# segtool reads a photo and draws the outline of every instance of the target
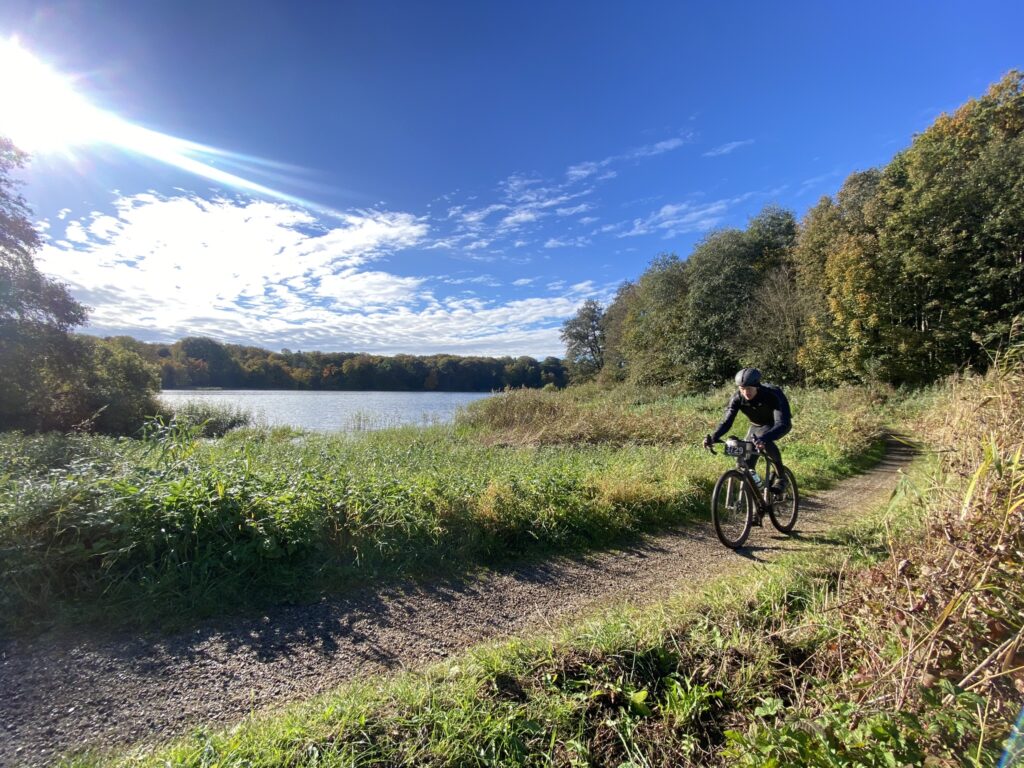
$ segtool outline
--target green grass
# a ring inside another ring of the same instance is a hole
[[[683,398],[670,393],[596,390],[562,393],[514,393],[496,398],[455,427],[405,428],[352,436],[297,435],[289,430],[239,429],[213,441],[201,439],[201,425],[177,422],[152,428],[145,440],[46,436],[0,435],[0,612],[9,629],[59,619],[158,622],[170,616],[192,618],[271,601],[303,600],[362,581],[472,567],[520,556],[600,547],[638,532],[706,517],[707,490],[729,461],[704,455],[695,445],[717,418],[726,394]],[[786,458],[805,490],[825,486],[877,457],[880,423],[892,406],[871,401],[875,395],[863,390],[826,392],[794,391],[797,428],[783,443]],[[536,421],[551,422],[537,396],[573,411],[573,423],[615,421],[617,436],[586,442],[526,442],[508,440],[507,423],[534,433]],[[641,441],[653,418],[663,431]]]
[[[885,556],[886,548],[875,513],[830,542],[817,542],[812,552],[789,557],[768,571],[728,580],[703,594],[685,594],[652,609],[611,608],[552,637],[533,637],[482,647],[423,672],[354,683],[278,715],[253,717],[231,731],[197,731],[172,746],[109,757],[85,756],[68,765],[173,766],[433,766],[664,765],[715,764],[723,750],[740,743],[738,726],[770,722],[780,710],[779,695],[786,684],[785,661],[805,653],[835,630],[827,626],[842,572]],[[776,639],[774,635],[800,621],[827,624],[797,638]],[[900,517],[906,525],[913,513]]]
[[[232,730],[198,730],[173,744],[110,755],[85,755],[67,761],[68,768],[190,766],[319,766],[656,766],[709,765],[776,766],[857,766],[922,765],[996,765],[1007,728],[991,723],[987,732],[980,717],[987,698],[944,683],[901,712],[856,703],[856,670],[841,668],[827,650],[839,640],[877,643],[878,625],[856,626],[840,610],[855,591],[849,584],[887,558],[893,537],[916,537],[926,529],[925,509],[910,491],[892,508],[871,511],[854,526],[810,542],[808,550],[782,559],[769,568],[726,580],[702,593],[690,593],[642,610],[614,607],[548,637],[532,637],[481,647],[421,672],[357,682],[274,715],[253,716]]]
[[[364,680],[275,714],[254,716],[230,730],[198,730],[173,744],[108,755],[86,755],[67,761],[74,766],[468,766],[811,766],[996,766],[1021,703],[1014,689],[1014,654],[996,654],[1024,629],[1020,549],[1024,544],[1024,417],[1017,394],[1024,382],[1020,371],[1014,378],[955,386],[937,396],[942,407],[919,417],[914,429],[927,444],[956,449],[925,453],[888,506],[866,512],[850,527],[808,540],[806,549],[699,593],[682,593],[658,605],[638,609],[613,606],[550,636],[525,638],[484,646],[418,673]]]
[[[215,404],[193,400],[187,401],[172,408],[164,406],[169,412],[163,416],[163,423],[169,423],[172,419],[178,423],[192,427],[198,427],[201,437],[220,437],[232,430],[253,425],[254,421],[252,414],[245,409],[238,406]]]

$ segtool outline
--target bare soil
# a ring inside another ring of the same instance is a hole
[[[103,637],[58,635],[0,643],[0,765],[46,765],[69,751],[165,741],[200,725],[227,726],[257,711],[277,707],[327,691],[352,678],[419,667],[447,658],[477,643],[544,629],[610,604],[655,602],[683,589],[696,589],[728,574],[768,563],[781,554],[814,544],[814,538],[887,499],[911,454],[903,445],[891,440],[886,458],[875,467],[824,492],[803,496],[796,537],[780,536],[766,520],[738,553],[720,546],[710,523],[640,537],[625,547],[519,565],[459,579],[400,583],[310,605],[277,608],[263,617],[219,620],[176,635]]]

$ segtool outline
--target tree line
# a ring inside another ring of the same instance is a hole
[[[427,356],[399,355],[385,356],[362,353],[327,353],[283,350],[279,353],[257,347],[222,343],[207,337],[188,337],[171,344],[146,343],[119,336],[114,341],[133,350],[157,369],[163,389],[207,387],[253,389],[416,391],[462,391],[485,392],[510,388],[564,387],[568,380],[567,370],[560,359],[551,356],[539,361],[530,356],[510,357],[459,356],[442,354]]]
[[[851,173],[835,196],[824,196],[798,222],[793,213],[777,207],[766,207],[742,229],[717,230],[703,239],[685,261],[673,254],[658,256],[636,281],[623,283],[607,307],[591,300],[563,325],[562,333],[572,380],[629,381],[648,384],[678,383],[696,389],[722,384],[741,366],[756,365],[773,381],[830,385],[872,382],[919,386],[965,367],[985,369],[995,348],[1024,313],[1024,74],[1013,70],[980,97],[939,118],[883,167]]]

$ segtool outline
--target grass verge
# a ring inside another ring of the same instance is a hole
[[[203,423],[183,420],[151,429],[144,440],[0,435],[0,615],[8,630],[57,620],[154,623],[173,617],[185,620],[274,601],[307,600],[356,582],[469,568],[514,557],[603,546],[639,532],[706,517],[707,491],[727,463],[710,459],[694,446],[717,418],[725,393],[699,398],[626,390],[618,394],[594,390],[563,394],[574,419],[598,423],[614,417],[620,431],[586,443],[510,441],[503,425],[514,422],[531,435],[545,411],[519,405],[538,396],[531,392],[508,394],[454,428],[397,429],[357,436],[296,435],[288,430],[238,429],[215,441],[202,439]],[[821,487],[852,472],[877,455],[877,440],[888,405],[868,390],[794,391],[797,429],[784,443],[785,455],[804,489]],[[652,423],[677,425],[679,438],[664,431],[641,440]],[[562,393],[538,393],[558,404]]]
[[[362,682],[275,716],[255,717],[230,731],[198,732],[170,747],[109,757],[82,756],[67,765],[178,766],[509,766],[647,766],[692,765],[806,766],[979,765],[1013,764],[1022,753],[1010,738],[1024,688],[1022,562],[1024,547],[1024,409],[1018,396],[1024,377],[1019,360],[979,380],[955,381],[919,429],[927,443],[956,449],[929,456],[893,504],[763,571],[727,581],[702,595],[684,595],[653,610],[615,610],[566,630],[556,638],[518,640],[478,650],[424,672]]]

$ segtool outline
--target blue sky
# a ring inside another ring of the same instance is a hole
[[[822,195],[834,193],[848,173],[885,163],[939,114],[979,94],[1012,68],[1024,68],[1024,5],[1013,2],[858,3],[362,2],[8,2],[0,8],[0,36],[69,80],[76,95],[115,119],[88,133],[60,99],[15,98],[19,75],[0,67],[0,133],[15,114],[29,114],[28,136],[39,137],[42,124],[58,127],[52,147],[36,150],[22,190],[47,238],[37,262],[93,309],[87,332],[169,341],[196,334],[276,349],[428,354],[562,355],[559,326],[589,297],[606,303],[622,281],[636,279],[658,253],[686,254],[715,227],[741,227],[768,203],[802,214]]]

